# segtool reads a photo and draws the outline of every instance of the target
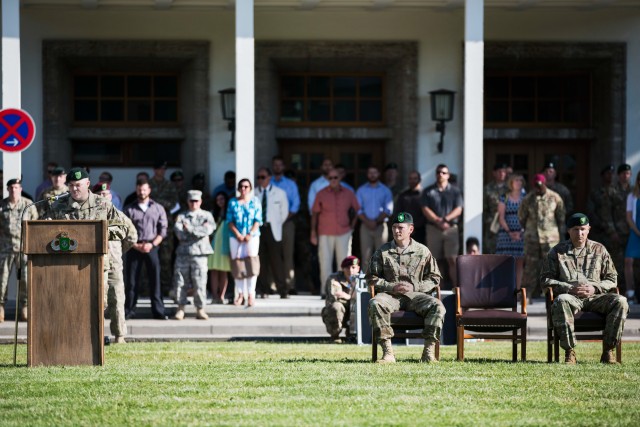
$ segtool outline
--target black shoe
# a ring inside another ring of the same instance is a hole
[[[286,293],[284,293],[280,295],[280,298],[283,299],[289,299],[289,295]]]
[[[128,320],[136,318],[136,313],[132,311],[129,312],[125,314],[125,319]]]
[[[295,289],[290,289],[288,292],[289,295],[298,295],[298,291]]]
[[[169,320],[169,317],[167,315],[161,314],[163,315],[153,315],[154,319],[159,320]]]

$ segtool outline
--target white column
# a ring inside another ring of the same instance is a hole
[[[236,172],[237,180],[248,177],[254,185],[255,175],[254,170],[255,166],[255,87],[254,52],[255,48],[254,33],[254,0],[236,0],[236,120],[235,124],[236,152]]]
[[[1,11],[2,15],[2,108],[21,108],[21,78],[20,55],[20,0],[2,0],[2,7]],[[21,153],[12,153],[2,152],[3,158],[3,180],[2,184],[3,192],[3,198],[8,196],[5,183],[10,179],[21,177]],[[37,166],[39,171],[41,166]]]
[[[484,45],[483,36],[484,14],[484,0],[465,0],[465,35],[464,58],[464,193],[465,200],[464,215],[464,240],[471,236],[475,236],[482,242],[483,184],[483,91],[484,69]]]

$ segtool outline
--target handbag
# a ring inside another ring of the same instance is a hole
[[[494,234],[496,234],[498,233],[500,229],[499,214],[497,211],[490,225],[490,232]]]

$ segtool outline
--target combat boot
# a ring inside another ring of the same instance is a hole
[[[198,308],[196,312],[196,317],[197,319],[206,320],[210,317],[208,315],[203,308]]]
[[[604,364],[618,364],[618,363],[613,353],[613,349],[607,349],[609,350],[604,350],[601,356],[600,362]]]
[[[22,306],[20,310],[19,320],[22,321],[27,321],[28,319],[28,309],[26,306]]]
[[[381,359],[377,360],[376,364],[377,363],[385,364],[388,363],[395,363],[396,361],[392,346],[390,339],[385,339],[379,341],[383,351],[383,355]]]
[[[421,363],[437,363],[438,361],[435,350],[436,348],[436,341],[429,342],[425,341],[425,342],[421,359]]]
[[[174,317],[175,320],[183,320],[185,316],[185,314],[184,310],[185,306],[183,305],[179,305],[178,309],[175,314]]]
[[[572,349],[568,349],[570,350],[565,350],[565,362],[566,364],[575,365],[577,362],[575,351]]]
[[[336,344],[341,344],[342,342],[342,341],[339,336],[339,334],[333,334],[335,335],[331,335],[331,341]]]
[[[123,336],[115,336],[114,344],[125,344],[126,342]]]
[[[4,305],[1,305],[0,303],[0,323],[4,322],[5,320],[5,316]]]

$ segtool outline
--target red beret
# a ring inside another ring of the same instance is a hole
[[[341,263],[341,268],[347,268],[353,265],[360,265],[360,262],[358,258],[354,256],[347,256]]]
[[[107,182],[99,182],[92,187],[92,192],[96,194],[101,192],[104,191],[110,190],[110,184]]]

